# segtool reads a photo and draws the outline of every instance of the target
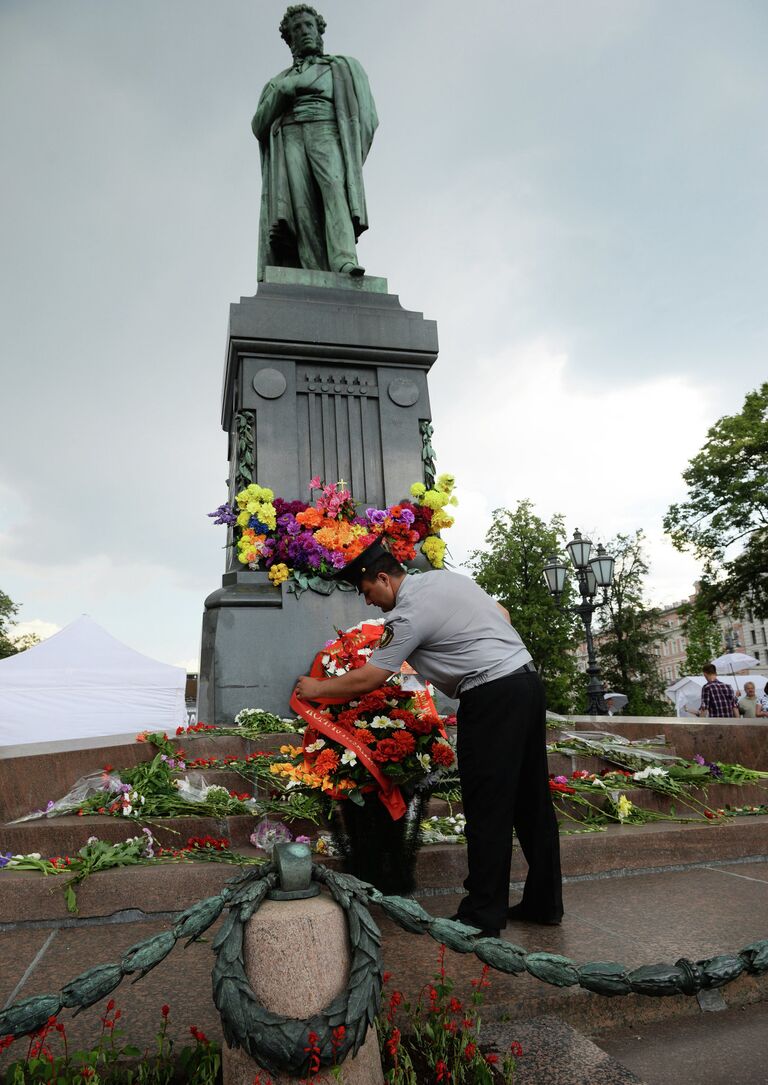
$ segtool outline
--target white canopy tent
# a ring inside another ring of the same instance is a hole
[[[693,717],[695,712],[700,708],[701,698],[701,692],[706,680],[703,675],[682,677],[665,690],[665,694],[675,705],[677,715],[681,717]],[[737,692],[737,696],[743,696],[745,682],[753,682],[758,698],[765,692],[767,679],[765,675],[753,674],[741,674],[734,676],[718,674],[718,680],[729,686]]]
[[[185,669],[153,660],[121,643],[88,616],[82,616],[48,639],[30,649],[0,661],[0,746],[129,733],[147,729],[164,731],[186,722],[185,701]]]

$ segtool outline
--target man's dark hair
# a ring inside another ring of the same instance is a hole
[[[360,583],[364,580],[375,580],[378,574],[382,572],[395,577],[399,577],[405,575],[405,568],[389,553],[381,555],[370,562],[366,567],[365,571],[360,578]]]
[[[708,663],[703,666],[702,671],[705,675],[717,674],[717,669],[712,663]]]
[[[327,24],[323,16],[318,13],[314,7],[306,4],[295,4],[288,7],[281,21],[279,28],[281,36],[286,43],[291,47],[291,40],[289,27],[292,17],[300,13],[305,12],[311,15],[315,18],[319,34],[322,38],[325,32]]]

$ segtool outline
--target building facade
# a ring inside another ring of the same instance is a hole
[[[729,652],[741,652],[752,656],[758,660],[758,666],[750,668],[750,672],[768,675],[768,620],[756,618],[750,611],[738,617],[722,614],[716,619],[721,635],[721,646],[717,654]],[[687,650],[687,641],[685,630],[684,608],[695,601],[695,593],[690,598],[674,603],[660,611],[658,622],[660,633],[656,648],[660,673],[666,684],[670,685],[685,674],[685,662]],[[586,673],[587,661],[586,643],[582,642],[577,649],[577,662],[580,670]],[[599,649],[599,635],[594,638]]]

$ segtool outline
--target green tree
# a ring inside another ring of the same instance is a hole
[[[664,520],[664,526],[678,550],[692,550],[703,562],[703,573],[697,606],[711,615],[720,607],[735,613],[750,610],[759,617],[768,617],[768,385],[767,381],[758,389],[747,394],[741,413],[722,417],[709,429],[704,447],[690,462],[683,474],[688,490],[687,501],[671,506]]]
[[[39,642],[39,638],[32,634],[21,636],[15,635],[13,629],[16,623],[15,619],[20,608],[18,604],[14,603],[7,594],[0,590],[0,659],[6,658],[30,647]]]
[[[552,555],[562,557],[565,535],[562,517],[555,515],[548,524],[534,513],[532,502],[520,501],[515,510],[499,509],[494,511],[492,524],[486,536],[485,549],[474,551],[466,563],[478,584],[509,611],[511,621],[529,650],[545,684],[548,708],[557,712],[572,711],[579,689],[579,681],[574,652],[577,639],[577,621],[565,606],[559,609],[547,588],[543,575],[544,566]]]
[[[698,609],[695,604],[686,607],[684,621],[684,629],[687,643],[685,665],[685,675],[699,675],[704,665],[711,662],[722,650],[722,635],[716,622],[702,609]]]
[[[609,591],[607,605],[598,613],[596,647],[605,687],[626,694],[629,702],[624,710],[627,715],[671,715],[671,706],[664,696],[664,684],[658,664],[657,645],[660,635],[658,610],[648,605],[645,596],[645,578],[649,571],[643,550],[644,536],[641,530],[632,535],[620,534],[607,545],[607,549],[616,559],[613,583]]]

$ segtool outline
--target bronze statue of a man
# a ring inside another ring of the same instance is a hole
[[[275,265],[336,272],[358,276],[365,273],[356,256],[356,239],[368,226],[362,171],[379,120],[364,69],[353,58],[323,54],[325,20],[308,4],[289,5],[280,25],[281,35],[291,49],[294,64],[274,78],[264,87],[251,128],[259,141],[262,161],[262,187],[259,248],[259,280],[263,279],[265,265]]]

